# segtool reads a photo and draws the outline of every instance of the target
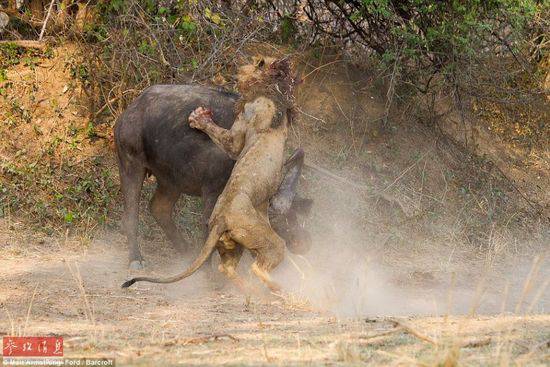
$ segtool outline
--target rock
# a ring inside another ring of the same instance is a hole
[[[0,34],[4,32],[4,30],[7,26],[9,22],[9,17],[6,13],[2,12],[0,12]]]

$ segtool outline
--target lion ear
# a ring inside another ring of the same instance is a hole
[[[259,68],[263,68],[265,66],[265,62],[264,58],[260,58],[260,59],[257,63],[257,67]]]

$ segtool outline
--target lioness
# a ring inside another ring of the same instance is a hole
[[[241,97],[237,119],[230,130],[223,129],[214,123],[211,112],[203,108],[197,108],[189,118],[190,126],[203,131],[219,146],[237,161],[224,190],[217,200],[209,221],[209,235],[198,257],[186,271],[173,277],[161,279],[142,277],[131,279],[122,285],[128,287],[139,280],[157,283],[171,283],[189,276],[201,266],[216,247],[221,257],[220,269],[243,290],[248,291],[248,286],[237,274],[236,269],[244,248],[248,248],[256,259],[251,267],[252,272],[274,292],[281,289],[269,276],[269,272],[281,262],[284,255],[285,241],[273,231],[270,225],[267,212],[270,199],[281,185],[284,154],[293,103],[293,91],[296,81],[291,72],[290,62],[286,59],[273,61],[269,66],[259,64],[262,72],[247,81],[246,85],[240,85]]]

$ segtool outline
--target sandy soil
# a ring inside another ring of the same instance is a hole
[[[205,274],[196,274],[185,282],[163,286],[143,284],[129,290],[122,290],[119,286],[128,275],[126,268],[126,253],[121,237],[115,233],[105,233],[88,244],[74,238],[39,237],[8,229],[4,221],[0,246],[0,335],[62,335],[65,340],[65,355],[69,357],[115,357],[118,365],[283,365],[294,364],[325,365],[368,364],[391,365],[429,365],[457,360],[466,365],[494,365],[511,362],[523,365],[544,365],[548,360],[548,342],[550,326],[550,315],[453,316],[397,317],[356,314],[352,317],[337,317],[338,313],[328,311],[304,302],[304,298],[297,295],[286,301],[263,302],[242,296],[228,286],[218,289],[205,281]],[[184,266],[162,242],[143,245],[149,264],[148,270],[156,274],[172,273]]]

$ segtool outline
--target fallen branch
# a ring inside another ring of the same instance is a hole
[[[398,327],[402,329],[404,331],[420,339],[433,345],[439,345],[439,343],[430,337],[423,334],[415,330],[411,327],[407,325],[406,325],[399,321],[394,319],[390,319],[392,320],[388,320],[397,328]]]
[[[185,338],[177,339],[164,343],[164,346],[182,345],[197,344],[202,344],[206,343],[210,341],[214,341],[219,340],[225,338],[229,339],[235,342],[241,341],[236,337],[229,334],[214,334],[209,336],[190,338]]]
[[[437,341],[430,337],[421,333],[409,326],[395,319],[391,319],[390,321],[394,326],[396,328],[395,331],[402,330],[420,339],[436,346],[441,345]],[[491,343],[492,339],[490,337],[483,339],[476,339],[463,342],[458,344],[458,348],[474,348],[486,346]],[[390,332],[386,332],[379,335],[380,337]],[[379,336],[377,334],[373,337]]]
[[[48,21],[50,17],[53,5],[55,0],[52,0],[50,3],[47,14],[45,18],[42,26],[41,31],[39,35],[39,41],[41,41],[43,37],[47,24]]]
[[[44,42],[32,40],[0,40],[0,45],[7,44],[14,44],[19,47],[28,48],[33,48],[42,50],[47,46]]]
[[[485,339],[471,340],[463,343],[458,346],[461,348],[473,348],[482,347],[490,344],[492,340],[491,338],[487,338]]]

